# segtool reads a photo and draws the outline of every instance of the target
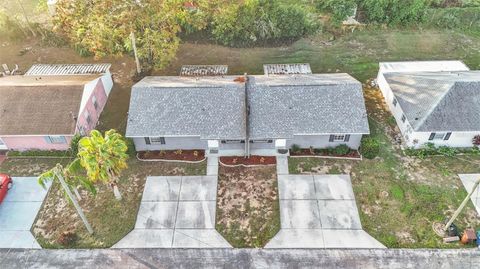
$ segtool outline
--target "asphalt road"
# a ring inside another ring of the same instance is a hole
[[[0,250],[0,265],[1,269],[20,268],[363,268],[387,268],[391,269],[400,268],[430,268],[434,269],[451,268],[480,268],[480,249],[440,250],[373,249],[353,250],[297,249],[282,249],[276,250],[256,249],[119,249],[77,250],[11,250]]]

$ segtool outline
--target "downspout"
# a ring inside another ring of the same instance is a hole
[[[248,158],[249,156],[250,158],[250,150],[249,131],[249,122],[250,110],[250,106],[248,100],[248,95],[249,79],[246,72],[245,72],[244,77],[245,85],[244,89],[245,101],[244,100],[245,105],[245,109],[244,113],[245,117],[245,150],[244,157]]]

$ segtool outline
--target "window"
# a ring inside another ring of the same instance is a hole
[[[406,120],[406,116],[403,114],[401,118],[401,120],[404,124]]]
[[[261,140],[251,140],[250,143],[273,143],[273,140],[268,139],[265,139]]]
[[[44,139],[48,142],[46,143],[53,144],[66,144],[66,140],[64,136],[48,136]]]
[[[394,106],[398,105],[397,104],[397,100],[398,99],[394,98],[392,103],[393,103]]]
[[[337,134],[335,135],[330,135],[329,142],[348,142],[350,137],[350,135],[346,134]]]
[[[2,140],[1,138],[0,141],[0,146],[6,145],[5,144]]]
[[[221,140],[221,143],[224,144],[232,144],[245,143],[245,141],[243,140]]]
[[[92,102],[95,109],[96,110],[98,110],[98,103],[96,97],[97,96],[93,96],[92,98]]]
[[[450,136],[451,136],[451,132],[447,132],[449,133],[431,133],[429,139],[430,140],[449,140]]]
[[[166,144],[165,139],[164,137],[150,137],[149,140],[150,140],[150,144]]]
[[[89,126],[91,123],[91,118],[89,113],[88,110],[85,110],[84,112],[84,116],[87,123]]]
[[[86,132],[85,133],[85,128],[82,126],[79,127],[79,132],[80,136],[85,136]]]

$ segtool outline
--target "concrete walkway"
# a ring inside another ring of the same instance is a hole
[[[218,174],[219,161],[217,156],[208,156],[207,161],[207,175],[210,175],[217,176]]]
[[[277,175],[282,175],[289,174],[288,163],[288,157],[286,156],[277,156],[276,159],[277,163],[276,168],[277,166]]]
[[[349,175],[285,175],[279,174],[278,179],[280,204],[281,230],[264,248],[385,248],[382,244],[366,233],[362,228]]]
[[[217,176],[170,176],[168,177],[148,177],[146,183],[134,230],[116,244],[112,248],[228,248],[232,246],[215,230],[215,223],[217,184]]]
[[[459,176],[461,180],[463,185],[468,193],[471,191],[476,181],[480,178],[480,174],[459,174]],[[480,188],[477,188],[470,198],[475,207],[476,210],[479,215],[480,213]]]
[[[14,177],[13,180],[14,183],[12,189],[8,192],[6,197],[0,206],[0,248],[41,248],[37,241],[31,233],[30,230],[45,198],[47,193],[38,183],[36,177]]]

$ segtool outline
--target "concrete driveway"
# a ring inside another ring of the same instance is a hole
[[[148,177],[146,183],[134,230],[112,247],[114,248],[227,248],[232,246],[215,230],[216,199],[217,187],[217,176],[170,176],[166,177]]]
[[[280,203],[281,229],[277,235],[267,244],[265,248],[385,248],[382,244],[366,233],[362,228],[349,175],[278,175]]]
[[[12,188],[8,193],[6,198],[0,206],[0,248],[41,248],[31,233],[30,230],[45,198],[47,193],[38,183],[36,177],[14,177],[13,180],[14,183]]]

